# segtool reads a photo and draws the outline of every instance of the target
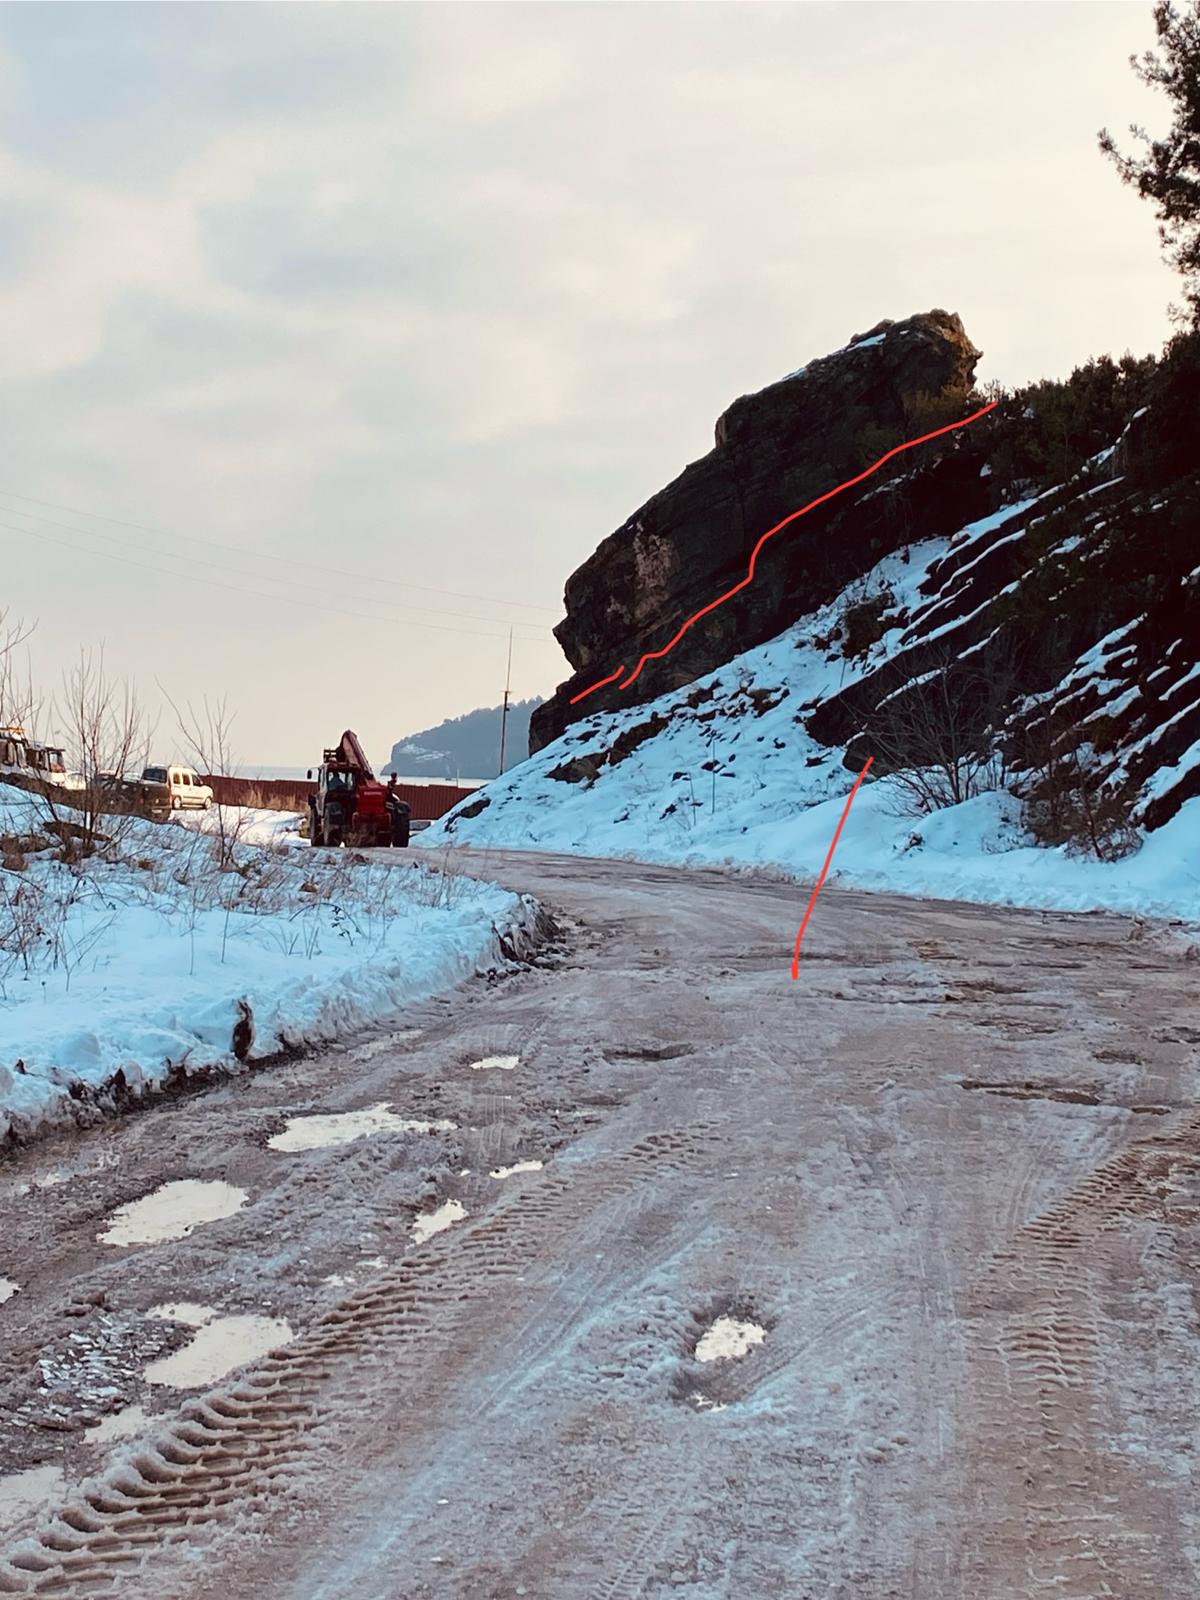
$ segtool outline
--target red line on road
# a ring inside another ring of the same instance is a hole
[[[854,798],[874,758],[869,756],[863,768],[849,794],[819,877],[812,891],[796,940],[791,971],[792,980],[798,979],[800,949],[803,936],[818,895],[827,874],[840,834],[848,816]]]
[[[681,626],[673,638],[660,649],[643,654],[635,669],[618,688],[624,689],[630,687],[648,661],[665,656],[698,620],[718,607],[753,581],[757,556],[767,541],[788,525],[846,489],[862,482],[893,457],[922,443],[972,423],[994,408],[999,402],[993,401],[968,417],[934,430],[891,449],[860,474],[818,497],[802,508],[790,514],[761,536],[752,551],[746,577],[726,592],[699,610]],[[616,672],[571,698],[571,705],[617,679],[624,670],[623,664]]]

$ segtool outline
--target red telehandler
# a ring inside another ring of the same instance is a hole
[[[346,730],[337,747],[324,749],[322,765],[317,774],[318,792],[308,798],[310,843],[314,846],[362,845],[407,847],[410,835],[410,808],[394,790],[394,776],[387,787],[376,779],[354,731]],[[307,775],[311,781],[314,775],[310,769]]]

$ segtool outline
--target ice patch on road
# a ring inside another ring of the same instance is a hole
[[[724,1316],[718,1318],[698,1342],[695,1352],[695,1360],[702,1362],[724,1359],[740,1359],[754,1346],[762,1343],[766,1336],[766,1330],[757,1324]]]
[[[258,1359],[295,1336],[287,1320],[254,1315],[218,1317],[202,1326],[191,1341],[179,1350],[152,1363],[145,1370],[147,1382],[181,1389],[200,1387],[219,1380],[235,1369]]]
[[[421,1029],[405,1029],[390,1033],[380,1038],[371,1040],[349,1051],[347,1057],[350,1062],[360,1063],[368,1061],[387,1050],[409,1042],[420,1036]]]
[[[12,1192],[20,1197],[35,1191],[59,1186],[66,1182],[69,1175],[67,1171],[54,1171],[28,1180],[23,1180],[15,1183]]]
[[[65,1486],[64,1470],[57,1465],[35,1467],[0,1477],[0,1527],[10,1526],[31,1511],[47,1507],[60,1497]]]
[[[179,1239],[189,1235],[195,1226],[232,1216],[246,1203],[246,1191],[220,1180],[185,1179],[166,1183],[142,1198],[127,1203],[114,1212],[107,1229],[96,1236],[99,1242],[122,1246]]]
[[[414,1242],[419,1243],[423,1242],[433,1235],[446,1229],[467,1216],[467,1210],[459,1200],[450,1199],[433,1211],[421,1214],[414,1220],[411,1232]]]
[[[715,1412],[727,1409],[726,1403],[718,1402],[698,1391],[694,1391],[690,1397],[698,1410],[711,1410]]]
[[[520,1161],[510,1166],[490,1170],[490,1176],[495,1179],[501,1179],[521,1173],[544,1169],[544,1161],[531,1159]]]
[[[20,1291],[20,1284],[0,1275],[0,1305]]]
[[[471,1063],[472,1070],[486,1070],[490,1069],[513,1070],[519,1063],[520,1059],[519,1055],[495,1055],[486,1057]]]
[[[140,1405],[126,1405],[120,1410],[102,1419],[99,1423],[84,1431],[83,1437],[86,1442],[100,1442],[133,1436],[141,1432],[151,1419]]]
[[[289,1118],[285,1130],[268,1138],[269,1147],[280,1151],[295,1152],[336,1146],[374,1134],[392,1132],[427,1133],[438,1131],[453,1131],[457,1124],[445,1119],[431,1121],[401,1118],[392,1111],[388,1102],[381,1102],[373,1106],[349,1112],[308,1115]]]

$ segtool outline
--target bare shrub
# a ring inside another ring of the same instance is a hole
[[[10,881],[14,870],[6,865],[0,876],[0,993],[4,992],[6,982],[16,969],[28,978],[44,938],[45,913],[45,896],[40,886],[26,880]]]
[[[868,650],[883,637],[887,629],[883,616],[896,604],[892,589],[885,587],[872,594],[862,596],[848,602],[842,611],[841,620],[845,640],[843,653],[849,658],[865,655]]]
[[[920,817],[1003,787],[1005,771],[998,735],[1004,706],[1007,668],[989,673],[944,653],[937,665],[884,700],[866,720],[864,735],[879,776],[889,776],[900,799],[899,814]]]
[[[47,830],[58,837],[62,860],[79,864],[101,846],[114,846],[129,830],[135,809],[114,807],[113,799],[130,775],[144,764],[151,734],[134,688],[127,680],[114,680],[105,670],[103,647],[97,651],[82,649],[75,664],[64,672],[60,690],[54,701],[55,719],[65,732],[64,743],[67,759],[84,780],[82,789],[65,789],[41,773],[35,788]]]
[[[986,403],[981,393],[969,384],[953,384],[936,393],[918,391],[904,400],[905,424],[908,437],[917,436],[959,422]],[[953,448],[953,436],[949,436],[942,448]]]
[[[1140,848],[1141,837],[1131,819],[1136,792],[1129,784],[1105,782],[1103,769],[1090,745],[1078,741],[1073,727],[1056,732],[1049,717],[1042,726],[1042,735],[1035,765],[1023,775],[1019,790],[1025,823],[1032,837],[1041,845],[1066,847],[1070,853],[1091,856],[1105,863],[1122,859]]]
[[[206,696],[198,709],[189,702],[180,709],[168,694],[167,698],[176,716],[180,735],[196,771],[201,774],[232,775],[238,764],[233,752],[231,736],[234,717],[225,697],[211,703]],[[248,821],[244,807],[216,799],[210,813],[212,835],[217,841],[216,859],[219,870],[225,870],[233,863],[237,846],[245,833]]]
[[[117,907],[82,877],[59,864],[55,870],[58,876],[40,883],[31,876],[0,871],[0,994],[5,994],[8,980],[16,970],[27,980],[38,970],[62,972],[68,994],[73,974],[104,939],[116,918]]]
[[[467,876],[462,859],[462,846],[449,844],[439,849],[423,851],[421,862],[411,862],[407,888],[419,905],[430,907],[451,909],[458,904],[469,890],[473,891],[474,879]],[[482,870],[486,870],[488,852],[484,851],[482,861],[474,863]]]
[[[16,666],[15,654],[18,648],[32,634],[33,626],[19,621],[9,623],[7,609],[0,609],[0,727],[22,726],[32,720],[36,708],[36,700],[28,670],[23,681]]]

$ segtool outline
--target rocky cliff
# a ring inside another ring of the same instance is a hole
[[[570,699],[624,663],[630,671],[643,653],[663,647],[691,615],[745,576],[751,552],[762,533],[807,501],[848,479],[904,437],[920,404],[939,397],[965,405],[979,356],[956,314],[935,310],[897,322],[882,322],[841,349],[732,404],[716,423],[714,448],[632,514],[565,583],[565,618],[554,631],[576,672],[536,713],[530,727],[530,750],[537,750],[582,715],[646,700],[690,681],[824,603],[881,557],[919,536],[946,534],[986,510],[994,497],[975,464],[940,458],[908,476],[901,494],[880,495],[871,480],[796,523],[763,548],[753,584],[691,628],[667,656],[648,664],[630,689],[604,688],[572,707]]]
[[[535,717],[532,758],[442,823],[443,837],[483,843],[769,861],[809,870],[835,824],[825,813],[872,757],[859,808],[860,846],[875,850],[874,882],[1048,903],[1200,908],[1195,840],[1200,808],[1200,331],[1176,335],[1161,358],[1098,358],[1070,375],[1002,394],[982,420],[899,456],[865,482],[785,530],[751,586],[690,631],[670,657],[651,663],[630,690],[609,687],[570,707],[570,695],[670,638],[678,623],[742,576],[751,542],[784,515],[906,440],[979,407],[967,386],[976,355],[955,317],[934,313],[883,328],[730,409],[718,424],[718,445],[609,538],[567,584],[568,617],[559,629],[580,670]],[[1094,901],[1072,864],[1081,857],[1112,874]],[[931,878],[908,859],[936,843],[945,859]],[[1042,885],[1044,862],[1061,876]]]

